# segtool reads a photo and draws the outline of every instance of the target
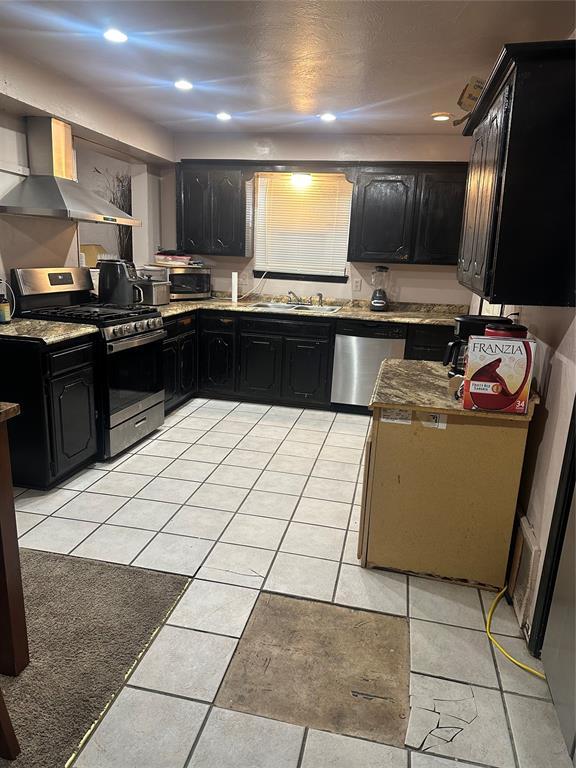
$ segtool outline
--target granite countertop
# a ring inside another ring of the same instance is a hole
[[[5,402],[0,402],[0,423],[4,422],[12,418],[20,413],[20,407],[18,404]]]
[[[51,345],[100,332],[95,325],[18,318],[14,318],[9,324],[0,326],[0,337],[39,339],[47,345]]]
[[[448,388],[449,380],[446,367],[440,362],[409,360],[387,359],[382,362],[371,399],[370,408],[377,408],[422,411],[449,414],[459,413],[464,416],[519,420],[531,420],[535,405],[539,402],[538,394],[533,394],[530,399],[528,413],[524,415],[476,410],[464,410],[461,401],[456,401]]]
[[[302,318],[308,316],[341,319],[355,319],[397,323],[454,326],[454,316],[467,312],[467,308],[457,305],[421,305],[415,304],[397,305],[387,312],[372,312],[365,306],[344,305],[338,312],[325,312],[320,306],[313,310],[299,311],[285,311],[253,306],[264,299],[257,298],[247,302],[239,302],[235,304],[228,299],[215,298],[197,301],[180,301],[157,307],[164,318],[168,318],[200,310],[213,310],[260,314],[265,313],[277,314],[283,317],[297,317]]]

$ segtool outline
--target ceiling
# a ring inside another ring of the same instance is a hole
[[[361,133],[385,134],[460,133],[451,123],[433,123],[429,114],[441,110],[463,115],[455,103],[469,76],[487,76],[501,48],[507,42],[568,38],[575,25],[573,2],[550,0],[540,2],[471,0],[363,2],[268,0],[264,2],[204,2],[153,0],[38,2],[30,0],[0,0],[0,46],[29,58],[105,94],[109,99],[175,131]],[[103,40],[102,32],[112,26],[128,34],[128,42],[118,45]],[[181,77],[194,82],[194,90],[178,92],[172,84]],[[339,119],[329,125],[319,121],[318,113],[332,111]],[[227,124],[216,121],[215,114],[223,110],[234,116]]]

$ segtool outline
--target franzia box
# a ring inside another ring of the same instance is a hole
[[[520,414],[526,413],[528,404],[534,361],[536,342],[520,338],[483,336],[471,336],[468,341],[466,370],[465,371],[463,407],[470,410],[475,409]]]

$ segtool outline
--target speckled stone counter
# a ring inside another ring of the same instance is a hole
[[[98,333],[98,329],[95,325],[27,319],[15,318],[8,324],[0,326],[0,340],[5,337],[16,338],[38,339],[46,344],[51,345]]]
[[[7,421],[20,413],[20,406],[14,403],[0,402],[0,423]]]
[[[382,362],[369,406],[371,408],[399,409],[452,414],[458,412],[466,416],[518,420],[531,420],[535,405],[539,402],[538,394],[533,394],[530,399],[527,415],[510,414],[492,411],[464,410],[461,401],[456,400],[449,390],[448,368],[437,362],[410,360],[387,359]]]
[[[343,306],[336,312],[326,312],[319,306],[312,310],[299,311],[295,310],[287,311],[253,306],[264,299],[259,298],[248,302],[240,302],[236,304],[227,299],[210,299],[198,301],[185,301],[173,302],[158,308],[164,318],[168,318],[200,310],[213,310],[260,314],[264,313],[277,314],[283,317],[304,317],[309,316],[340,319],[355,319],[394,323],[439,325],[454,326],[454,315],[461,314],[464,308],[460,306],[432,305],[421,305],[425,310],[414,304],[405,305],[408,309],[398,310],[393,306],[392,311],[382,312],[373,312],[363,306],[356,306],[349,304]]]

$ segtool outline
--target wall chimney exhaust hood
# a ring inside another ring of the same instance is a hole
[[[28,117],[27,122],[27,143],[30,174],[0,199],[0,213],[9,214],[35,216],[133,226],[141,226],[141,221],[124,212],[96,194],[77,183],[71,126],[63,121],[49,117]]]

